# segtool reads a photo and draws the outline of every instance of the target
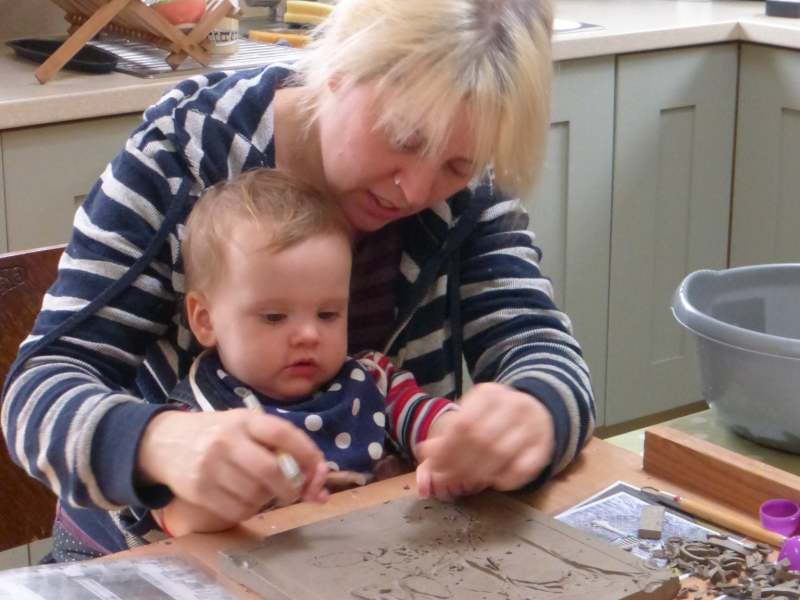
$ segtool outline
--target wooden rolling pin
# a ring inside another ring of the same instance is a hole
[[[316,2],[311,2],[303,0],[287,0],[287,5],[284,17],[284,22],[288,24],[309,25],[320,25],[326,18],[330,16],[333,6]]]
[[[752,539],[766,543],[777,548],[781,548],[787,538],[780,534],[765,529],[749,520],[743,518],[736,513],[705,502],[675,495],[668,492],[656,490],[652,488],[642,488],[641,492],[649,496],[659,503],[682,511],[729,530],[743,534]]]
[[[306,0],[287,0],[286,7],[286,12],[293,14],[301,14],[314,15],[322,17],[330,16],[333,9],[333,5],[324,4],[317,2],[313,2]]]

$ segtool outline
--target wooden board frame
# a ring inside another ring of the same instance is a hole
[[[696,491],[704,497],[718,501],[757,519],[761,504],[767,500],[783,498],[800,503],[800,477],[762,463],[666,426],[655,426],[645,431],[645,444],[643,466],[645,472],[675,483],[684,488]]]
[[[228,0],[222,0],[205,13],[204,18],[186,35],[149,6],[138,0],[51,0],[67,13],[65,19],[73,25],[69,30],[70,36],[59,49],[50,56],[34,73],[39,83],[46,84],[85,45],[96,35],[104,30],[116,33],[123,32],[135,39],[153,44],[172,53],[165,60],[175,70],[189,55],[206,68],[210,64],[211,55],[208,51],[209,44],[207,37],[215,25],[224,18],[236,14],[238,9]]]
[[[364,600],[412,600],[416,598],[457,598],[464,600],[498,597],[520,600],[579,600],[590,596],[595,600],[667,600],[674,597],[680,586],[676,575],[543,514],[498,492],[487,492],[452,503],[422,500],[410,495],[269,537],[254,548],[241,547],[219,553],[219,571],[265,598],[273,600],[342,600],[356,598]]]

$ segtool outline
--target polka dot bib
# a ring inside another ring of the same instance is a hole
[[[204,393],[217,410],[244,407],[243,398],[251,393],[259,400],[267,413],[286,419],[305,432],[317,445],[323,453],[331,470],[343,470],[370,473],[378,460],[382,457],[385,437],[386,401],[374,379],[355,359],[349,358],[337,375],[315,394],[292,402],[277,401],[252,390],[225,371],[219,357],[214,354],[201,359],[198,366],[197,379]]]

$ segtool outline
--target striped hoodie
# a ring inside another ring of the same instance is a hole
[[[184,277],[179,243],[182,227],[198,196],[209,186],[249,169],[275,166],[273,94],[292,72],[284,65],[246,71],[204,74],[181,82],[148,111],[120,154],[108,166],[76,214],[72,238],[60,262],[58,278],[44,299],[42,310],[11,371],[3,392],[2,427],[12,459],[60,496],[60,510],[103,551],[113,552],[142,543],[143,514],[165,505],[172,497],[166,486],[138,484],[134,475],[138,444],[149,421],[163,409],[170,390],[184,377],[200,349],[180,320]],[[567,317],[553,306],[551,282],[541,275],[538,265],[540,254],[519,201],[502,196],[488,180],[399,223],[403,247],[395,289],[395,327],[383,351],[397,366],[411,372],[429,395],[454,399],[461,391],[463,356],[473,382],[498,382],[533,395],[550,411],[555,425],[555,450],[551,463],[537,483],[566,467],[592,435],[595,414],[589,374]],[[425,405],[407,407],[397,430],[411,448]]]

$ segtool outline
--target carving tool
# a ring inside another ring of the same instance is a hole
[[[654,488],[644,487],[640,491],[660,504],[677,509],[724,528],[741,533],[752,539],[767,543],[774,547],[780,548],[786,540],[785,536],[767,530],[733,512],[699,500],[685,498],[665,491],[660,491]]]
[[[288,453],[284,451],[277,451],[278,464],[286,479],[298,488],[302,487],[305,482],[305,477],[300,470],[296,460]],[[325,487],[362,486],[367,484],[367,477],[363,474],[350,471],[332,471],[327,474],[325,482]],[[250,409],[265,412],[257,398],[253,394],[248,394],[243,400],[244,404]]]
[[[603,529],[620,537],[623,538],[627,535],[625,532],[615,528],[605,521],[601,520],[596,520],[592,522],[592,526]]]
[[[287,480],[297,488],[301,488],[306,480],[296,461],[288,452],[277,450],[276,455],[279,467]],[[365,474],[349,471],[331,471],[326,477],[325,487],[339,487],[352,485],[361,486],[368,484],[368,478]],[[204,412],[214,412],[215,410],[200,389],[196,382],[196,375],[197,367],[201,358],[209,353],[208,349],[202,352],[193,363],[189,373],[189,382],[196,400]],[[260,402],[253,394],[249,393],[243,398],[243,402],[248,409],[266,414]]]
[[[305,477],[302,473],[295,459],[287,452],[279,450],[275,452],[279,467],[287,480],[297,488],[303,487],[305,481]],[[205,396],[199,387],[196,382],[196,373],[200,360],[209,353],[213,349],[206,349],[197,357],[190,368],[189,377],[190,386],[198,404],[204,412],[215,412],[214,408]],[[265,412],[261,404],[251,392],[243,398],[243,402],[248,409],[257,411],[264,414]]]
[[[287,480],[297,488],[301,488],[304,484],[306,480],[299,467],[296,461],[288,452],[277,450],[275,453],[279,467]],[[265,412],[259,400],[251,393],[243,397],[243,402],[247,408],[265,414]]]

